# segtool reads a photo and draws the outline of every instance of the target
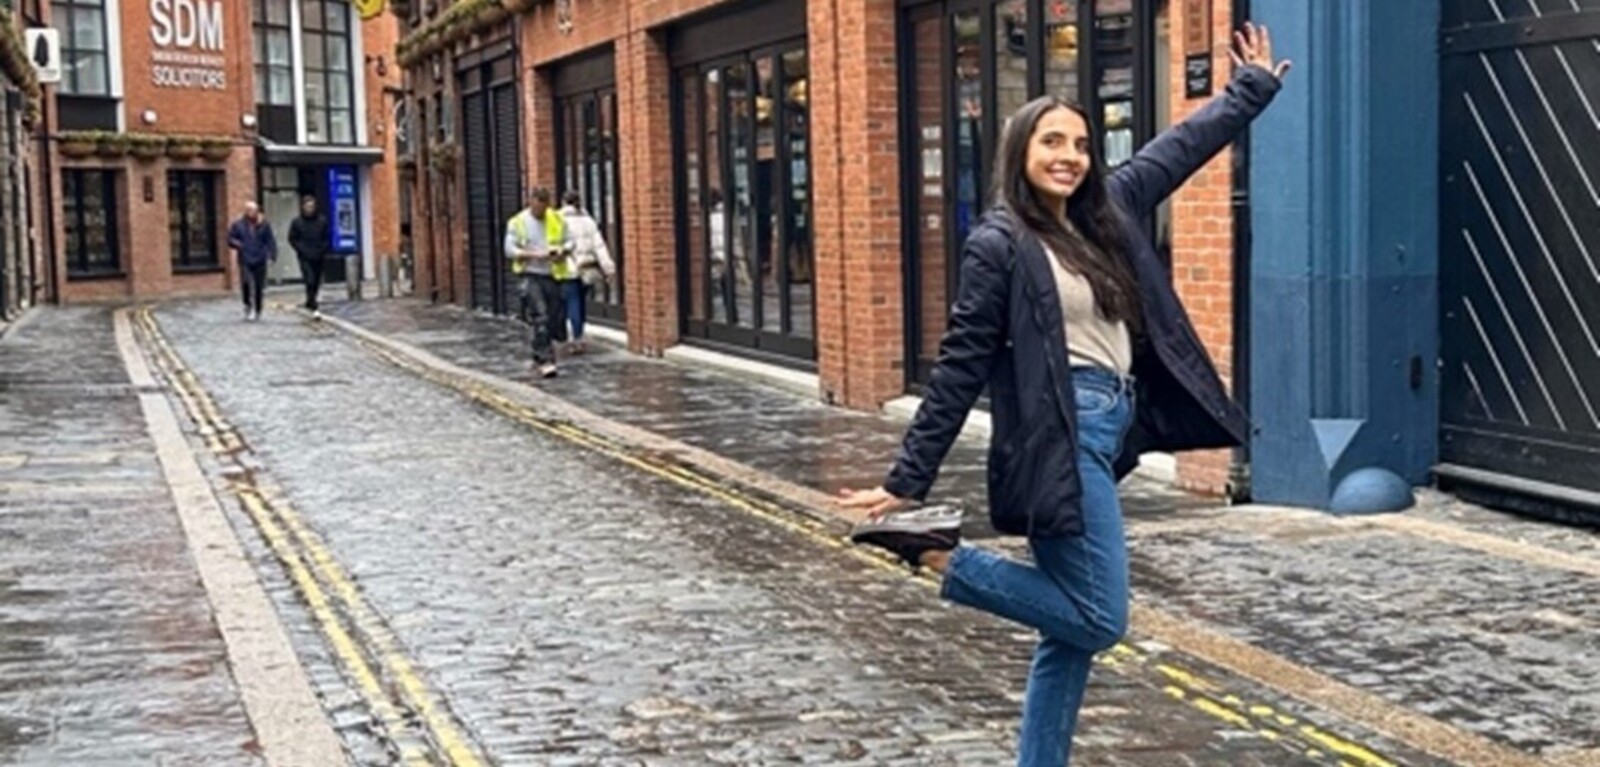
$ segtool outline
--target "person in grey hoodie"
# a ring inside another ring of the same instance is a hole
[[[266,219],[255,202],[248,202],[245,207],[242,217],[233,223],[228,230],[228,246],[237,253],[241,275],[241,289],[244,306],[244,316],[247,321],[260,321],[268,265],[277,258],[277,244],[270,224]]]
[[[313,196],[308,195],[302,198],[302,215],[294,220],[290,226],[288,239],[298,258],[305,283],[306,295],[305,308],[313,313],[313,317],[320,319],[318,296],[323,277],[324,260],[331,247],[329,222],[318,210],[317,199]]]

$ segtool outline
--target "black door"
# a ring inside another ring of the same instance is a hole
[[[808,61],[804,38],[678,70],[677,84],[679,95],[680,188],[685,195],[680,226],[686,234],[680,261],[680,292],[686,337],[750,348],[788,359],[815,359],[815,305],[808,97]]]
[[[577,191],[583,200],[581,207],[596,220],[616,267],[616,277],[596,286],[589,305],[590,318],[604,323],[619,324],[624,318],[626,261],[622,236],[620,170],[617,158],[618,112],[614,52],[608,50],[562,64],[554,72],[556,130],[559,194]]]
[[[1101,114],[1103,165],[1116,168],[1154,134],[1156,73],[1154,31],[1159,3],[1153,0],[941,0],[911,4],[902,16],[901,43],[903,247],[907,314],[908,385],[917,386],[929,375],[954,295],[960,247],[986,206],[998,136],[1006,118],[1032,98],[1047,93],[1083,105],[1092,114]]]
[[[490,136],[487,93],[481,90],[462,97],[463,149],[472,307],[501,313],[505,309],[497,299],[500,294],[501,271],[494,256],[497,249],[493,246],[497,227],[492,202],[492,144]]]
[[[1500,0],[1446,0],[1441,45],[1441,193],[1442,477],[1481,472],[1600,492],[1600,297],[1600,7],[1600,1],[1511,3]]]
[[[465,172],[472,307],[503,314],[516,305],[514,298],[515,287],[502,252],[504,222],[522,207],[522,179],[520,143],[520,123],[513,57],[502,57],[476,65],[460,73],[463,155]]]

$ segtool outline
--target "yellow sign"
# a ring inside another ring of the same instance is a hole
[[[364,21],[371,20],[377,17],[383,12],[385,4],[385,0],[353,0],[353,3],[359,15],[360,19]]]

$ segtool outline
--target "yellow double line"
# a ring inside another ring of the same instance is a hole
[[[562,420],[540,416],[535,411],[470,378],[440,370],[364,338],[349,336],[355,344],[397,367],[460,395],[529,428],[609,457],[654,476],[714,498],[773,525],[897,575],[905,575],[906,569],[891,558],[849,544],[806,513],[792,510],[696,470],[636,450]],[[1370,748],[1328,732],[1265,704],[1247,702],[1200,674],[1159,659],[1123,642],[1095,659],[1097,664],[1110,668],[1134,666],[1152,669],[1161,679],[1165,693],[1235,729],[1256,733],[1267,740],[1293,743],[1306,758],[1343,767],[1399,767]],[[923,585],[937,590],[938,580],[921,573],[914,578]]]
[[[241,457],[250,450],[235,428],[222,416],[215,403],[169,343],[147,308],[137,314],[137,325],[156,366],[169,381],[209,449],[234,470],[230,488],[302,596],[325,639],[378,720],[383,735],[403,764],[479,767],[489,763],[436,693],[430,689],[392,634],[321,539],[286,500],[262,488]]]

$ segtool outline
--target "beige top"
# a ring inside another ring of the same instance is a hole
[[[1070,365],[1102,368],[1126,375],[1131,371],[1133,359],[1131,337],[1125,322],[1107,320],[1099,312],[1091,284],[1081,275],[1068,269],[1053,252],[1046,248],[1046,252],[1056,284],[1060,300]]]

